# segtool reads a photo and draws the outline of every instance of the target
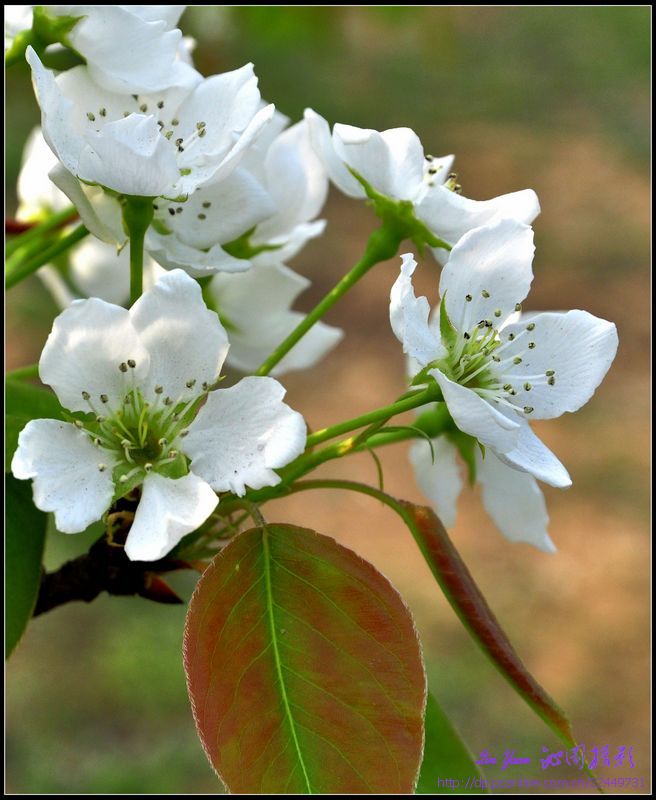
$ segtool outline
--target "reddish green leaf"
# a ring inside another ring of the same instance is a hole
[[[404,501],[396,501],[411,519],[411,530],[430,567],[452,606],[473,637],[513,687],[559,736],[573,746],[575,742],[569,721],[562,710],[530,673],[513,647],[453,544],[440,520],[431,509]]]
[[[235,538],[214,560],[200,580],[190,603],[185,631],[184,655],[189,693],[199,735],[212,765],[232,793],[412,793],[422,757],[426,681],[416,631],[410,614],[396,590],[373,566],[330,538],[307,529],[286,525],[270,525],[249,530]]]
[[[399,500],[375,488],[353,481],[331,479],[302,481],[294,485],[295,491],[333,488],[359,492],[376,498],[390,507],[401,517],[410,530],[433,574],[453,608],[469,632],[500,672],[527,703],[552,729],[559,737],[572,746],[576,745],[570,723],[565,714],[527,669],[514,649],[454,546],[440,520],[430,508]]]

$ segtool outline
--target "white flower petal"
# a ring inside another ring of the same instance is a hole
[[[83,390],[91,395],[91,401],[98,410],[101,406],[100,395],[107,395],[109,408],[118,409],[134,381],[138,385],[148,371],[150,357],[133,325],[128,311],[99,299],[76,300],[56,318],[39,361],[39,374],[42,381],[53,388],[63,406],[73,411],[90,411],[82,395]],[[137,366],[124,373],[118,367],[129,360],[134,360]]]
[[[253,245],[261,244],[276,245],[276,250],[264,250],[250,258],[253,266],[285,263],[294,258],[309,240],[316,238],[324,232],[326,225],[326,220],[318,220],[297,225],[287,233],[270,239],[266,237],[266,224],[258,227],[251,240]],[[258,235],[259,228],[263,228],[263,236]]]
[[[271,104],[258,111],[244,130],[236,136],[234,132],[229,135],[228,143],[235,142],[226,152],[218,148],[208,152],[193,148],[186,149],[179,159],[180,167],[191,169],[189,173],[181,176],[176,185],[175,195],[189,195],[201,185],[224,179],[233,170],[237,167],[260,136],[274,118],[275,107]],[[199,141],[205,141],[209,134]]]
[[[410,448],[409,457],[414,469],[416,481],[423,494],[427,497],[446,528],[451,528],[455,523],[458,498],[462,489],[463,483],[457,458],[457,450],[445,436],[432,440],[433,452],[428,442],[422,439],[415,442]],[[434,461],[431,459],[434,452]]]
[[[452,418],[460,430],[474,437],[485,446],[489,446],[496,452],[510,452],[516,445],[520,424],[511,420],[480,397],[473,390],[449,380],[439,369],[432,369],[429,374],[436,379],[442,390],[443,396]]]
[[[565,488],[571,486],[572,482],[567,470],[557,458],[535,434],[528,423],[519,419],[520,425],[516,447],[505,453],[497,453],[498,458],[511,467],[528,473],[540,480],[552,486],[559,488]]]
[[[70,288],[56,268],[46,265],[38,270],[37,274],[42,282],[53,298],[58,307],[62,310],[71,304],[74,300],[81,299],[79,295],[72,292]]]
[[[55,80],[53,73],[45,68],[33,48],[29,45],[25,54],[32,71],[34,88],[41,111],[42,118],[41,125],[44,138],[53,151],[68,170],[75,174],[80,154],[84,146],[84,142],[80,133],[75,130],[72,124],[73,108],[73,103],[64,97]]]
[[[433,157],[426,166],[429,176],[430,183],[427,183],[426,190],[421,196],[430,191],[430,185],[437,186],[444,184],[451,170],[456,157],[452,154],[442,157]],[[421,203],[420,199],[415,205],[416,212],[418,216]]]
[[[234,141],[234,134],[245,130],[260,108],[261,99],[258,87],[258,80],[254,73],[253,63],[249,63],[238,69],[208,77],[195,87],[176,112],[180,122],[176,129],[176,135],[186,139],[196,132],[196,123],[204,122],[208,134],[203,137],[195,137],[194,142],[185,146],[185,154],[197,150],[202,153],[228,152]]]
[[[33,22],[33,7],[30,5],[6,5],[4,8],[4,21],[5,53],[9,48],[14,38],[23,31],[31,29]]]
[[[392,288],[390,298],[390,321],[392,329],[403,346],[403,351],[423,367],[445,354],[438,331],[429,325],[430,307],[428,301],[424,296],[416,298],[411,278],[418,265],[411,254],[403,254],[400,274]]]
[[[514,220],[502,220],[471,231],[463,236],[453,249],[441,274],[440,294],[443,298],[446,293],[445,303],[451,321],[460,332],[467,332],[482,319],[502,323],[515,309],[515,305],[522,302],[528,293],[533,278],[532,263],[534,249],[532,228]],[[473,300],[467,301],[469,295]]]
[[[362,185],[354,178],[345,165],[343,160],[336,153],[329,126],[326,120],[311,109],[305,109],[304,117],[308,124],[311,143],[326,170],[331,181],[343,192],[351,197],[362,198],[366,196]]]
[[[193,71],[186,65],[177,60],[177,53],[182,33],[177,29],[169,30],[172,26],[169,21],[176,15],[167,15],[168,19],[153,18],[154,11],[147,15],[134,12],[135,7],[108,6],[91,6],[91,11],[73,29],[69,37],[74,48],[86,58],[91,75],[102,86],[115,92],[136,93],[155,91],[185,82],[193,82]]]
[[[552,553],[557,551],[547,532],[549,519],[543,494],[534,478],[527,474],[510,468],[497,459],[493,453],[487,453],[485,458],[478,458],[477,471],[477,478],[482,488],[482,498],[486,509],[499,529],[508,540],[515,542],[525,542],[545,552]]]
[[[163,20],[166,24],[167,29],[175,27],[178,23],[180,18],[186,9],[187,5],[134,5],[126,7],[130,13],[142,20],[148,22],[155,22]]]
[[[541,211],[536,193],[532,190],[524,190],[502,195],[486,201],[472,200],[454,192],[443,186],[436,186],[425,195],[421,202],[416,205],[416,214],[434,233],[451,245],[456,244],[464,234],[471,230],[505,218],[513,219],[526,224],[531,224]]]
[[[129,248],[125,247],[119,252],[116,247],[93,239],[87,239],[70,252],[70,278],[83,296],[100,298],[110,303],[122,305],[130,296]]]
[[[285,131],[275,140],[267,151],[265,162],[266,184],[275,205],[275,213],[258,227],[257,236],[259,241],[266,241],[285,234],[293,230],[295,226],[313,219],[321,210],[325,202],[328,190],[328,181],[326,173],[310,142],[308,122],[303,120]]]
[[[75,206],[84,224],[94,236],[104,242],[112,244],[124,243],[126,236],[121,227],[121,211],[118,202],[98,187],[83,187],[78,179],[60,163],[51,169],[48,175],[53,184],[65,194]]]
[[[263,377],[247,377],[231,388],[212,392],[189,428],[189,434],[185,440],[185,452],[192,460],[192,470],[210,484],[215,491],[231,491],[240,496],[244,494],[247,486],[255,489],[279,484],[280,478],[273,470],[286,465],[303,452],[306,439],[306,426],[302,416],[281,401],[286,391],[275,379]]]
[[[336,124],[333,129],[333,142],[337,155],[371,185],[377,191],[390,197],[403,200],[414,200],[423,187],[423,170],[424,160],[423,149],[417,136],[410,128],[401,128],[391,129],[380,133],[374,130],[358,128],[350,125]]]
[[[276,209],[271,197],[262,185],[246,170],[238,168],[224,179],[199,188],[186,202],[170,204],[167,208],[161,201],[157,204],[162,221],[184,244],[200,249],[206,249],[217,244],[227,244],[240,236],[274,213]],[[169,208],[174,210],[182,209],[176,213],[168,213]]]
[[[280,343],[292,332],[306,315],[289,309],[297,297],[311,282],[280,263],[255,267],[244,273],[232,275],[215,275],[209,286],[209,290],[223,319],[228,327],[230,344],[228,363],[244,372],[254,371],[271,352]],[[272,375],[279,375],[289,371],[310,368],[341,340],[343,331],[318,321],[274,369]]]
[[[155,197],[166,194],[180,176],[174,152],[165,138],[161,134],[155,117],[132,114],[127,117],[104,125],[100,131],[88,130],[85,137],[87,145],[81,152],[76,173],[81,179],[96,183],[120,193],[134,196]]]
[[[199,527],[210,515],[218,503],[218,498],[207,483],[192,473],[178,479],[171,479],[155,473],[151,473],[145,477],[138,507],[125,544],[126,555],[133,561],[154,561],[163,557],[173,549],[184,536]]]
[[[617,351],[618,339],[615,325],[581,310],[573,310],[566,313],[548,312],[530,316],[530,323],[533,327],[529,333],[525,320],[505,327],[503,334],[514,334],[516,338],[503,354],[507,357],[517,354],[522,359],[520,364],[511,363],[505,366],[504,373],[519,393],[514,401],[520,406],[532,406],[531,419],[550,419],[579,409],[590,399],[608,371]],[[555,371],[552,385],[548,383],[546,372]],[[523,386],[526,382],[532,387],[528,392]],[[529,342],[534,343],[535,347],[528,349]]]
[[[112,468],[115,463],[113,454],[92,444],[88,437],[72,424],[50,419],[31,420],[19,434],[18,447],[13,457],[11,469],[17,479],[32,479],[34,503],[41,511],[54,512],[57,529],[65,533],[75,533],[83,531],[92,523],[101,518],[111,503],[114,490],[112,478]],[[107,468],[100,472],[98,464],[104,464]]]
[[[161,265],[167,269],[182,269],[189,274],[195,277],[204,277],[220,271],[231,272],[239,272],[249,269],[251,262],[247,260],[235,258],[224,251],[220,245],[215,245],[206,251],[186,245],[175,235],[162,235],[150,228],[147,233],[145,247],[151,256]]]
[[[201,395],[203,382],[211,386],[217,379],[228,349],[227,335],[216,314],[206,308],[199,284],[180,269],[164,274],[156,284],[139,298],[129,312],[132,324],[150,355],[150,370],[141,385],[146,396],[153,396],[154,388],[160,384],[172,400],[193,398]],[[191,388],[185,385],[190,381],[195,381]]]

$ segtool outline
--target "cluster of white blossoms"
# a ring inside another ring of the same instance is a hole
[[[12,465],[16,477],[33,480],[35,505],[53,513],[59,530],[76,533],[103,516],[117,499],[140,487],[140,500],[125,549],[130,559],[159,559],[212,514],[223,491],[240,495],[281,481],[276,471],[304,452],[306,437],[304,419],[281,402],[285,389],[273,378],[246,377],[229,389],[215,389],[223,361],[244,373],[253,372],[306,318],[291,306],[309,283],[286,264],[325,229],[320,216],[330,182],[350,197],[368,199],[385,226],[422,247],[428,246],[441,264],[440,304],[431,318],[428,299],[415,297],[411,279],[417,263],[407,254],[391,294],[390,321],[411,363],[414,385],[436,381],[454,426],[431,445],[419,439],[410,451],[419,484],[447,525],[452,525],[461,484],[457,451],[466,445],[489,512],[505,536],[552,551],[544,499],[535,479],[560,487],[570,483],[567,471],[533,433],[528,422],[576,410],[588,400],[608,370],[618,345],[615,326],[582,311],[521,315],[521,306],[532,281],[533,238],[531,225],[541,209],[534,191],[525,189],[480,202],[462,196],[451,156],[427,156],[417,135],[406,127],[379,132],[336,123],[332,132],[326,120],[310,109],[296,125],[262,99],[252,64],[206,79],[192,65],[193,44],[176,26],[185,6],[13,6],[6,48],[25,51],[41,112],[41,128],[29,140],[19,183],[20,218],[31,221],[73,205],[92,237],[71,249],[66,262],[39,272],[62,309],[40,359],[39,375],[71,413],[71,421],[34,420],[22,431]],[[125,199],[144,198],[153,215],[145,235],[144,294],[127,310],[130,272],[122,210]],[[340,341],[343,332],[318,321],[274,364],[273,375],[312,367]],[[44,55],[30,46],[29,27],[56,34],[85,62],[57,74],[43,65]]]

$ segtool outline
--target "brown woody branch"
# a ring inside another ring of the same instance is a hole
[[[87,553],[62,565],[57,571],[43,574],[33,616],[37,616],[69,602],[76,601],[90,602],[104,591],[111,595],[124,596],[140,596],[155,602],[170,604],[180,604],[184,602],[158,574],[193,567],[182,560],[167,558],[152,562],[130,561],[126,555],[123,546],[111,540],[105,535],[95,543]]]

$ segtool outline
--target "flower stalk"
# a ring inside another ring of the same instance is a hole
[[[401,243],[405,237],[405,231],[391,224],[387,223],[374,231],[369,238],[364,255],[356,264],[328,293],[280,345],[267,357],[254,374],[260,376],[266,376],[282,359],[323,316],[341,298],[374,266],[379,263],[395,256]]]
[[[144,245],[146,233],[154,215],[153,202],[154,198],[147,197],[125,196],[123,200],[123,222],[130,240],[130,302],[132,306],[143,292]]]

